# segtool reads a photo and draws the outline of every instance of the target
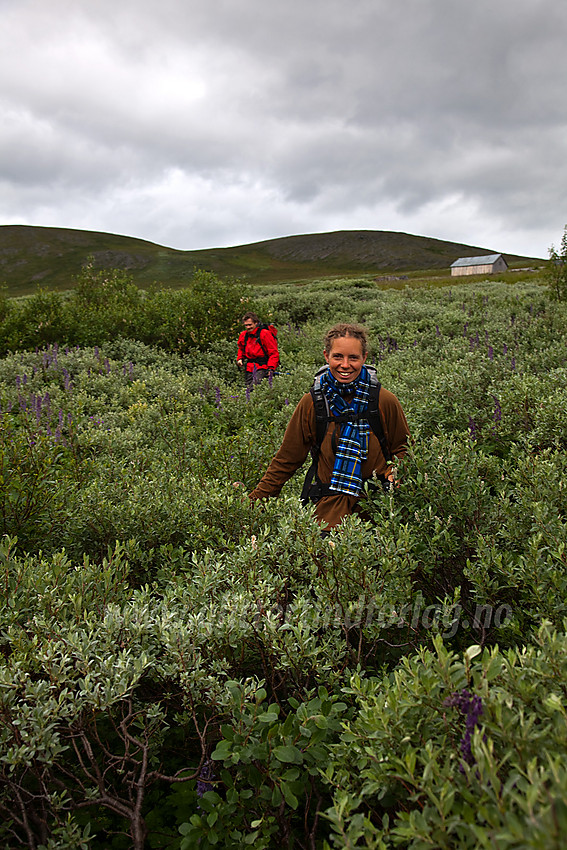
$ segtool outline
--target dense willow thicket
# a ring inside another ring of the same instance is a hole
[[[278,376],[247,394],[235,365],[234,327],[243,295],[234,289],[224,331],[199,340],[200,313],[185,314],[187,334],[181,338],[173,306],[154,344],[130,338],[139,318],[134,313],[127,333],[118,334],[111,302],[82,291],[85,330],[100,336],[80,344],[60,326],[56,339],[8,352],[0,362],[0,577],[4,602],[0,612],[0,843],[7,848],[326,848],[560,848],[567,828],[566,448],[567,313],[542,284],[466,284],[435,290],[382,291],[362,280],[277,287],[256,297],[255,307],[278,325],[282,365]],[[369,494],[365,518],[351,517],[326,539],[300,502],[301,472],[287,484],[280,499],[251,505],[246,496],[272,458],[292,411],[322,360],[322,334],[337,320],[362,321],[368,328],[380,381],[401,400],[412,430],[411,449],[397,471],[401,483],[394,495]],[[3,325],[29,339],[38,332],[21,303],[4,305]],[[137,296],[119,282],[120,298]]]

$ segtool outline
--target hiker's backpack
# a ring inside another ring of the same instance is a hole
[[[356,422],[363,420],[368,422],[373,432],[379,441],[385,461],[389,464],[392,458],[383,427],[379,407],[379,398],[381,385],[377,377],[376,369],[371,366],[366,366],[370,380],[369,400],[367,409],[362,416],[347,412],[339,416],[333,416],[330,411],[328,401],[321,386],[321,378],[327,371],[329,367],[325,365],[319,369],[315,376],[313,384],[310,389],[316,416],[316,436],[315,443],[311,449],[312,463],[306,475],[301,496],[301,502],[305,505],[309,502],[316,502],[324,496],[334,493],[327,484],[321,481],[318,475],[318,465],[321,446],[329,423]],[[379,476],[382,487],[386,490],[391,486],[384,476]]]
[[[268,359],[268,352],[261,338],[261,330],[267,330],[272,334],[277,346],[277,338],[278,332],[276,327],[272,324],[260,323],[253,333],[247,332],[246,335],[246,342],[250,338],[255,338],[264,353],[264,358],[247,358],[254,362],[259,366],[263,366],[267,365]],[[278,361],[276,365],[279,365],[279,351],[278,354]]]

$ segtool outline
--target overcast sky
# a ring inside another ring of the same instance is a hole
[[[105,231],[142,238],[178,249],[229,246],[294,234],[358,229],[403,231],[507,252],[547,257],[550,244],[559,245],[567,218],[567,2],[563,0],[213,0],[0,0],[0,224],[29,224]]]

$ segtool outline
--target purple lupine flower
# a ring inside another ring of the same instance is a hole
[[[71,381],[69,373],[67,369],[63,367],[62,372],[64,379],[64,388],[66,392],[69,392],[71,385]]]
[[[290,402],[288,397],[284,401],[284,403],[287,407],[288,406]]]
[[[27,408],[27,403],[25,397],[20,394],[18,394],[18,400],[21,412],[25,412]]]
[[[211,790],[212,783],[216,777],[213,768],[213,763],[211,759],[207,759],[203,764],[199,773],[196,785],[196,792],[198,797],[201,798],[207,791]]]
[[[468,323],[467,321],[464,325],[463,330],[463,336],[466,337],[467,335],[468,327]]]
[[[501,421],[502,417],[501,405],[498,398],[494,395],[493,397],[495,404],[494,414],[493,415],[493,419],[495,423],[499,423]]]
[[[488,357],[491,362],[494,358],[494,355],[493,348],[490,344],[488,347]]]
[[[98,359],[100,359],[99,349],[98,346],[95,346],[94,351],[95,357]]]
[[[251,393],[251,387],[247,385],[245,391],[246,402],[248,402],[250,401]]]
[[[470,415],[468,424],[470,436],[473,441],[477,439],[479,429],[474,419]]]
[[[105,358],[104,363],[107,375],[110,374],[111,370],[111,367],[108,358]]]
[[[24,386],[27,385],[28,381],[28,378],[27,373],[24,373],[23,377],[22,382]]]
[[[508,350],[506,343],[504,343],[503,346],[503,354],[506,355]]]
[[[460,743],[460,748],[461,754],[465,762],[470,765],[475,763],[471,745],[472,736],[477,725],[479,725],[479,719],[483,712],[482,698],[476,694],[472,694],[466,688],[461,691],[454,693],[444,701],[443,705],[449,707],[457,707],[465,717],[465,732]],[[462,763],[459,769],[464,772]]]
[[[436,324],[436,336],[441,336],[441,332],[440,331],[439,326],[440,325]]]
[[[516,365],[515,357],[512,357],[511,362],[511,370],[514,371],[515,371]]]
[[[215,399],[217,407],[221,407],[221,392],[219,386],[215,386]]]
[[[15,380],[16,388],[19,389],[20,389],[21,385],[21,379],[20,375],[16,375]]]
[[[390,351],[395,350],[395,351],[399,350],[399,347],[397,341],[393,338],[389,338],[389,349]]]

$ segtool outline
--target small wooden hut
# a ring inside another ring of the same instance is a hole
[[[502,254],[492,254],[475,257],[466,257],[457,259],[450,267],[452,276],[461,276],[475,274],[488,274],[505,271],[509,268]]]

